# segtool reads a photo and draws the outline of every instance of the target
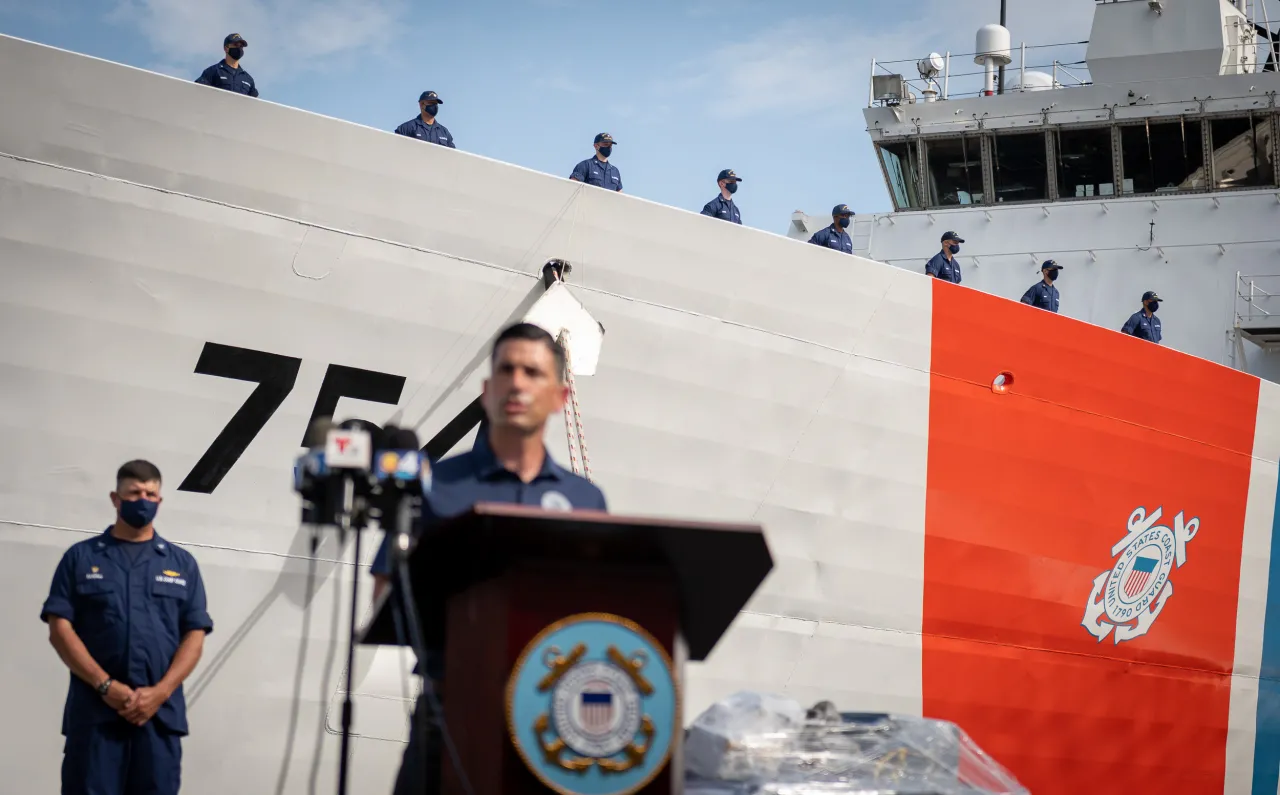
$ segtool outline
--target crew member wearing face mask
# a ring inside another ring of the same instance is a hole
[[[1162,328],[1161,321],[1155,314],[1159,307],[1161,300],[1154,291],[1147,291],[1142,296],[1142,309],[1130,316],[1120,332],[1160,344],[1162,338]]]
[[[853,254],[853,246],[851,237],[847,231],[851,224],[851,219],[854,213],[846,204],[839,204],[832,209],[833,224],[818,231],[809,239],[808,243],[825,247],[848,254]]]
[[[1022,297],[1021,302],[1056,313],[1059,309],[1060,294],[1054,283],[1058,276],[1061,268],[1054,260],[1047,260],[1041,266],[1042,280],[1029,288]]]
[[[410,137],[451,148],[456,148],[451,134],[448,129],[437,121],[439,107],[443,102],[435,91],[424,91],[420,96],[418,102],[421,114],[395,128],[395,134]]]
[[[741,180],[732,169],[725,169],[720,172],[717,179],[717,183],[720,189],[720,194],[705,205],[701,212],[702,215],[718,218],[741,225],[741,218],[739,210],[732,198]]]
[[[959,263],[954,257],[960,250],[960,244],[966,242],[953,231],[948,231],[941,237],[942,250],[931,258],[925,266],[925,275],[957,284],[961,283],[961,271]]]
[[[50,642],[71,673],[61,732],[66,738],[60,791],[66,795],[105,793],[116,795],[177,795],[180,784],[181,739],[188,731],[183,685],[201,657],[205,635],[213,631],[201,575],[194,556],[156,534],[153,523],[161,502],[161,472],[148,461],[136,460],[120,466],[111,500],[116,512],[115,522],[100,535],[78,542],[63,553],[40,616],[48,625]]]
[[[254,80],[239,64],[245,53],[247,42],[239,33],[233,33],[225,37],[224,42],[225,59],[205,69],[196,83],[224,89],[257,98],[259,94]]]
[[[597,152],[594,156],[577,164],[568,179],[618,192],[622,192],[622,183],[619,169],[607,161],[617,143],[608,132],[595,135],[593,146]]]

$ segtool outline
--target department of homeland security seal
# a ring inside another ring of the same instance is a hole
[[[516,749],[531,771],[546,785],[562,795],[630,795],[649,783],[666,766],[674,733],[680,727],[678,683],[674,679],[671,660],[659,642],[635,623],[613,614],[587,613],[567,617],[543,629],[522,651],[509,677],[505,701],[509,734]]]
[[[1109,572],[1103,572],[1096,577],[1086,606],[1082,624],[1100,643],[1114,627],[1114,644],[1140,637],[1148,632],[1174,591],[1170,576],[1175,566],[1181,568],[1186,562],[1186,547],[1199,531],[1199,518],[1185,521],[1182,511],[1174,517],[1173,528],[1156,524],[1162,515],[1162,508],[1157,508],[1149,517],[1140,506],[1132,512],[1128,520],[1128,533],[1111,550],[1112,558],[1119,556]]]

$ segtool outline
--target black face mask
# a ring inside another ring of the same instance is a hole
[[[438,115],[439,108],[438,104],[426,104],[424,111],[428,116],[434,117]]]
[[[1159,301],[1152,301],[1147,304],[1148,309],[1153,313],[1157,311],[1159,307]]]
[[[608,146],[601,146],[599,149],[599,153],[601,156],[606,158],[610,156],[612,151],[612,145]]]
[[[847,217],[842,217],[836,220],[840,228],[848,228],[851,222],[851,218]]]
[[[1046,276],[1049,281],[1054,281],[1058,276],[1058,270],[1054,269],[1046,271]]]
[[[228,54],[231,59],[238,61],[244,56],[244,47],[232,47],[228,49]]]
[[[961,247],[957,244],[951,244],[948,248],[951,254],[955,254],[959,253]]]
[[[728,182],[725,187],[728,193],[732,194],[736,193],[737,189],[737,182]]]

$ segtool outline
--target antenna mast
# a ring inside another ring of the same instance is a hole
[[[998,77],[997,94],[1004,94],[1005,76],[1005,65],[1003,62],[999,66]],[[1007,28],[1006,15],[1006,8],[1007,0],[1001,0],[1000,5],[1000,25]]]

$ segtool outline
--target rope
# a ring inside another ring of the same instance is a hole
[[[592,479],[586,440],[585,428],[582,419],[568,344],[569,335],[567,330],[562,330],[559,336],[559,341],[565,353],[566,365],[566,378],[569,388],[570,399],[564,407],[566,434],[571,465],[574,473],[583,475],[588,481]],[[575,448],[580,449],[583,463],[583,471],[579,473]]]

